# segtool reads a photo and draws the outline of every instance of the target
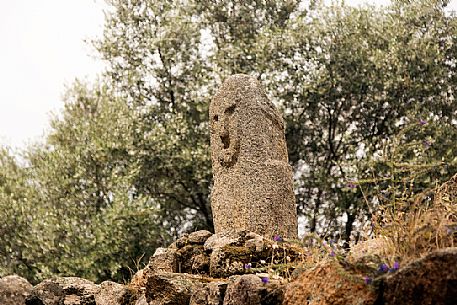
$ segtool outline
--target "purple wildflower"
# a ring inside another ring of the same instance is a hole
[[[332,257],[335,257],[336,255],[334,251],[332,250],[330,254],[328,254]]]
[[[273,240],[276,241],[280,241],[278,242],[282,241],[282,237],[281,236],[276,234],[275,236],[274,234]]]
[[[395,271],[399,269],[400,267],[400,265],[398,261],[395,261],[393,267],[393,268]]]
[[[420,119],[418,123],[418,124],[422,126],[427,124],[427,121],[423,119]]]
[[[389,266],[387,264],[383,263],[379,266],[378,272],[383,273],[387,272],[389,270]]]
[[[247,269],[251,269],[252,266],[251,263],[248,263],[244,265],[244,268]]]
[[[269,282],[269,278],[267,277],[261,277],[262,282],[265,284]]]
[[[353,182],[348,182],[347,185],[348,188],[352,189],[357,188],[357,185]]]
[[[367,276],[365,276],[364,279],[365,284],[369,285],[372,284],[372,278],[371,278]]]
[[[431,141],[427,140],[425,140],[423,141],[423,145],[425,148],[429,148],[431,145],[432,144]]]

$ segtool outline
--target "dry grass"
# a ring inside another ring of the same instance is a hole
[[[435,250],[450,247],[457,246],[457,175],[454,175],[450,180],[432,190],[416,195],[412,198],[406,198],[399,200],[395,203],[395,208],[385,206],[373,220],[375,227],[375,234],[378,239],[383,239],[383,254],[388,262],[392,262],[395,260],[400,260],[405,263],[425,255]]]
[[[323,266],[336,260],[345,266],[353,266],[347,268],[354,274],[376,276],[382,274],[377,270],[383,262],[392,268],[397,261],[403,266],[411,261],[424,256],[433,251],[444,248],[457,246],[457,173],[448,181],[428,191],[410,197],[406,196],[396,201],[394,205],[381,206],[377,217],[373,218],[374,236],[370,239],[352,246],[349,254],[315,235],[306,235],[302,241],[296,243],[305,251],[300,260],[296,260],[291,264],[280,264],[278,265],[291,269],[281,273],[287,280],[294,279],[293,271],[302,271],[319,266]],[[270,273],[277,274],[277,261],[269,266]],[[357,267],[359,263],[365,266],[362,270]]]

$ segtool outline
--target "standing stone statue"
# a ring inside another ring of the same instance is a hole
[[[246,75],[233,75],[226,80],[214,97],[210,105],[211,154],[214,179],[214,185],[211,195],[211,203],[216,233],[233,232],[244,230],[252,231],[272,239],[275,235],[288,238],[297,238],[297,214],[293,189],[292,170],[288,162],[287,148],[285,140],[283,119],[272,103],[268,99],[259,82],[253,77]]]

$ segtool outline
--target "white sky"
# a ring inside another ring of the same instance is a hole
[[[102,68],[102,62],[92,57],[97,53],[87,44],[82,40],[93,38],[102,34],[104,17],[103,10],[104,4],[103,0],[0,0],[0,144],[6,144],[15,147],[22,147],[27,141],[40,139],[44,132],[48,127],[49,115],[51,111],[58,112],[63,105],[61,96],[64,91],[64,85],[72,83],[75,77],[92,79]]]
[[[61,96],[64,91],[64,85],[72,82],[76,77],[93,79],[96,74],[102,70],[103,66],[100,60],[95,59],[96,52],[84,42],[84,39],[101,36],[104,18],[103,9],[107,7],[102,0],[0,0],[0,145],[5,144],[18,148],[23,147],[27,142],[39,140],[48,128],[49,114],[62,108],[63,104]],[[388,0],[369,1],[357,0],[347,0],[346,3],[355,4],[365,3],[387,4]],[[450,10],[457,10],[457,0],[451,0]]]

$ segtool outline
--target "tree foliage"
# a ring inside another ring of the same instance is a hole
[[[35,191],[28,178],[27,170],[20,166],[13,153],[6,147],[0,147],[0,217],[2,221],[0,225],[0,233],[2,237],[0,245],[0,277],[12,273],[19,273],[28,276],[32,276],[35,272],[27,254],[28,248],[32,248],[37,244],[31,244],[32,240],[29,234],[33,233],[31,229],[31,223],[34,217],[34,206],[30,200],[35,195]]]
[[[82,274],[86,277],[99,280],[113,278],[121,280],[130,276],[127,267],[133,267],[136,260],[144,254],[151,255],[152,250],[161,243],[160,235],[164,233],[156,228],[154,216],[155,203],[134,194],[131,185],[138,166],[131,153],[132,122],[129,117],[126,104],[121,100],[113,97],[106,86],[102,84],[89,88],[79,82],[67,91],[65,108],[61,118],[56,117],[51,121],[52,130],[44,147],[37,147],[29,152],[28,158],[34,179],[37,183],[39,202],[48,209],[46,220],[49,224],[41,224],[48,242],[40,260],[45,262],[42,268],[44,273]],[[56,262],[55,257],[65,258]],[[149,232],[142,227],[151,227]]]
[[[453,168],[447,167],[440,178],[447,179],[455,169],[455,146],[449,142],[456,133],[455,117],[457,108],[454,100],[456,48],[456,19],[447,17],[440,2],[425,2],[395,3],[386,9],[377,9],[372,7],[356,8],[337,5],[330,7],[317,6],[315,10],[307,11],[291,21],[285,32],[265,33],[264,44],[259,44],[267,59],[273,53],[279,54],[278,60],[272,61],[264,79],[269,79],[271,91],[276,96],[286,112],[288,142],[290,158],[297,168],[298,196],[299,209],[309,218],[308,229],[327,235],[338,235],[348,240],[356,220],[367,209],[360,191],[348,191],[347,185],[354,181],[366,178],[368,173],[360,168],[362,163],[373,159],[386,142],[401,131],[404,119],[416,120],[432,118],[437,129],[429,130],[429,137],[435,137],[445,132],[450,138],[440,137],[447,148],[435,144],[429,151],[437,150],[433,158],[441,157],[447,163],[452,162]],[[406,143],[417,140],[419,134],[405,134],[401,142]],[[409,162],[416,157],[409,155]]]
[[[23,214],[14,215],[27,223],[26,240],[31,240],[34,244],[16,244],[27,253],[27,263],[33,270],[28,278],[35,282],[54,274],[77,275],[94,280],[114,279],[120,281],[128,279],[140,260],[151,255],[156,247],[169,241],[169,234],[159,226],[158,203],[135,192],[133,181],[139,171],[139,166],[132,151],[133,123],[129,114],[127,105],[121,98],[115,98],[105,84],[97,84],[92,87],[77,81],[67,92],[65,99],[66,103],[61,117],[56,117],[51,121],[52,131],[48,136],[45,145],[39,145],[29,148],[25,157],[27,161],[27,181],[32,184],[33,195],[21,194],[33,204],[27,205],[23,202],[9,203],[13,206],[23,210]],[[23,236],[16,233],[12,242]],[[23,274],[19,268],[12,268],[12,271]],[[15,168],[9,157],[10,167]],[[11,179],[16,177],[12,174],[8,174]],[[9,189],[5,188],[2,195]],[[33,209],[27,210],[30,205]]]

